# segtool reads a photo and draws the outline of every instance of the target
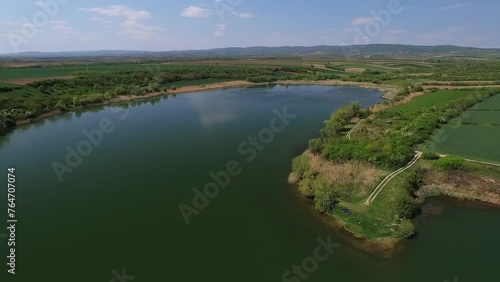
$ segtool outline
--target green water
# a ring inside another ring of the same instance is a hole
[[[467,206],[451,201],[435,200],[440,216],[425,216],[419,221],[417,238],[405,243],[401,251],[392,259],[382,259],[355,248],[349,237],[325,224],[287,182],[291,159],[306,148],[308,139],[315,137],[333,110],[355,100],[366,106],[380,102],[380,93],[366,89],[313,86],[275,87],[271,88],[232,89],[180,95],[122,106],[103,107],[54,117],[19,129],[6,136],[0,137],[0,166],[4,172],[3,180],[7,184],[7,167],[16,166],[17,189],[16,276],[7,275],[6,240],[1,238],[0,281],[33,281],[68,282],[119,281],[111,271],[126,269],[126,274],[136,279],[122,281],[282,281],[282,274],[312,255],[319,244],[316,238],[330,239],[341,245],[304,280],[296,278],[288,281],[454,281],[498,281],[498,251],[500,247],[500,210],[486,207]],[[241,171],[198,215],[190,216],[190,225],[186,224],[179,210],[179,203],[192,205],[194,187],[201,189],[212,180],[208,173],[222,171],[230,161],[236,161]],[[53,161],[65,164],[66,146],[76,149],[79,142],[86,139],[81,130],[99,129],[99,123],[106,118],[114,128],[71,173],[63,174],[63,181],[59,182],[52,166]],[[248,162],[249,154],[238,153],[238,146],[267,127],[275,115],[273,108],[282,111],[285,105],[288,113],[297,116]],[[1,192],[0,217],[2,227],[6,221],[6,192]],[[298,277],[292,273],[288,278]]]

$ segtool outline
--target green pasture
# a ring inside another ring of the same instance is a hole
[[[476,94],[478,92],[475,90],[444,90],[434,92],[421,96],[417,97],[410,103],[398,106],[387,111],[392,112],[397,111],[402,112],[409,112],[426,108],[429,108],[461,99],[468,96]]]
[[[471,109],[473,110],[500,110],[500,95],[496,95],[491,98],[476,105]]]
[[[500,163],[500,151],[498,148],[500,137],[500,126],[487,126],[465,125],[454,126],[450,125],[443,128],[434,136],[432,146],[433,150],[439,153],[459,156],[472,159]]]

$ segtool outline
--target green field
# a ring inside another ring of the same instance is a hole
[[[374,70],[385,71],[389,71],[400,70],[397,68],[389,67],[381,65],[372,64],[366,63],[357,63],[355,64],[336,64],[335,66],[346,69],[353,68],[369,69]]]
[[[3,80],[17,79],[32,78],[38,78],[70,75],[77,72],[101,72],[128,71],[150,71],[169,70],[178,68],[187,69],[199,69],[208,68],[211,66],[199,65],[192,65],[186,64],[182,65],[174,64],[101,64],[97,65],[88,65],[88,69],[86,65],[77,65],[57,67],[37,67],[15,68],[0,68],[0,79]]]
[[[443,90],[427,94],[416,98],[410,103],[406,104],[391,109],[387,112],[409,112],[426,108],[443,105],[463,98],[472,95],[477,94],[478,90]]]
[[[480,126],[462,125],[457,127],[449,126],[442,129],[434,138],[433,149],[437,152],[452,155],[456,155],[472,159],[500,163],[500,150],[498,150],[498,142],[500,139],[500,126]]]
[[[500,110],[500,95],[497,95],[483,102],[476,105],[471,109],[474,110]]]
[[[458,118],[453,120],[447,125],[442,128],[433,138],[432,149],[439,153],[462,156],[469,159],[486,161],[500,163],[500,150],[498,150],[498,146],[500,138],[500,111],[495,111],[487,110],[493,107],[500,107],[500,95],[496,95],[466,111]]]
[[[466,111],[461,117],[461,122],[465,125],[500,125],[500,111]]]
[[[19,85],[7,83],[1,83],[0,81],[0,87],[18,87]]]

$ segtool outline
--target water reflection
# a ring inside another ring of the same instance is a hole
[[[208,102],[214,98],[209,95],[190,95],[189,98],[189,103],[199,114],[199,120],[202,127],[208,127],[229,122],[235,119],[237,115],[236,114],[235,109],[231,108],[232,103],[226,100],[222,100],[216,104]]]

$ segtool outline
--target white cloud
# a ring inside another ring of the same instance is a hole
[[[51,30],[62,31],[67,31],[65,32],[72,30],[72,26],[71,28],[68,24],[68,22],[60,20],[52,20],[50,21],[49,22],[49,27]]]
[[[225,31],[227,27],[228,26],[224,23],[223,23],[216,25],[216,29],[213,34],[216,37],[220,37],[225,35]]]
[[[150,12],[146,11],[132,9],[127,6],[121,5],[113,5],[106,8],[80,8],[79,11],[91,12],[96,13],[100,15],[111,17],[121,17],[125,19],[121,25],[122,30],[118,33],[120,34],[127,35],[133,38],[138,39],[145,39],[150,37],[158,32],[162,30],[162,28],[158,26],[151,25],[147,25],[140,23],[141,20],[148,19],[152,17]],[[105,24],[109,24],[114,22],[108,20],[97,17],[92,17],[91,20],[93,21],[100,22]]]
[[[66,21],[56,20],[52,20],[48,22],[51,24],[58,25],[66,25],[67,23]]]
[[[197,18],[210,17],[214,15],[214,11],[210,9],[192,5],[182,10],[181,15],[185,17]],[[229,12],[228,10],[228,13],[234,16],[241,18],[253,18],[254,16],[252,13],[248,12],[239,12],[233,11]],[[216,2],[223,2],[220,0],[216,0]]]
[[[359,17],[357,18],[352,19],[351,23],[354,25],[359,25],[368,23],[376,21],[381,19],[377,17]]]
[[[163,30],[161,27],[152,25],[145,25],[141,24],[136,21],[130,21],[126,20],[121,26],[122,26],[122,31],[120,31],[120,34],[128,35],[129,36],[136,39],[146,39],[159,32]]]
[[[96,17],[93,17],[89,18],[89,20],[104,24],[110,24],[114,23],[113,21],[104,19],[105,18]]]
[[[231,14],[240,18],[252,18],[255,16],[251,13],[247,12],[238,13],[240,12],[232,12]]]
[[[24,24],[10,21],[0,21],[0,24],[4,25],[15,26],[21,26]]]
[[[129,20],[133,20],[137,21],[138,20],[151,18],[151,14],[147,11],[135,10],[131,9],[127,6],[121,5],[113,5],[106,8],[80,8],[79,10],[88,12],[92,12],[112,17],[116,17],[119,16],[127,18]]]
[[[36,6],[40,6],[41,7],[46,5],[46,3],[42,1],[38,1],[34,3]]]
[[[72,30],[72,28],[67,26],[61,25],[53,25],[55,26],[51,26],[50,29],[54,30],[65,31]]]
[[[400,34],[408,32],[408,30],[400,29],[396,29],[392,30],[387,30],[388,33],[395,34]]]
[[[201,18],[202,17],[210,17],[212,14],[212,10],[196,6],[189,6],[181,12],[181,15],[185,17]]]
[[[451,5],[438,8],[438,9],[435,10],[437,11],[441,11],[445,10],[461,8],[470,5],[467,3],[459,3],[457,4]]]

